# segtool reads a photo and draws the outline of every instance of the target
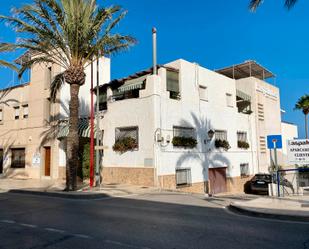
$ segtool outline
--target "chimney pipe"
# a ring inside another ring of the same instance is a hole
[[[157,31],[155,27],[153,27],[152,30],[153,46],[153,74],[156,75],[157,75]]]

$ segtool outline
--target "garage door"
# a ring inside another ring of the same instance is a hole
[[[212,193],[213,194],[225,192],[227,191],[226,180],[226,168],[211,168],[213,169],[209,169],[209,175],[210,193]]]

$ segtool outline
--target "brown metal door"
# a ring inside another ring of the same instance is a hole
[[[227,191],[226,180],[226,168],[211,168],[213,169],[209,169],[209,175],[210,189],[210,193],[214,194],[219,193],[225,192]]]
[[[3,151],[4,150],[0,149],[0,174],[4,173],[3,172]]]
[[[50,172],[51,160],[51,148],[49,147],[45,147],[45,176],[50,176]]]

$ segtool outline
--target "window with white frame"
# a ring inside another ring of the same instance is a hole
[[[29,117],[29,109],[28,104],[24,104],[23,107],[23,118],[26,119]]]
[[[241,177],[245,177],[249,176],[249,164],[247,163],[241,163],[240,166],[240,175]]]
[[[173,126],[173,136],[176,137],[188,137],[195,138],[195,129],[190,127],[183,127],[177,126]]]
[[[247,132],[239,131],[237,133],[237,141],[246,142],[247,142]]]
[[[14,109],[14,119],[17,120],[19,119],[20,113],[20,107],[19,106],[15,106]]]
[[[208,88],[205,86],[199,85],[199,98],[202,100],[208,101]]]
[[[3,109],[0,109],[0,122],[3,122]]]
[[[227,141],[227,131],[223,130],[215,130],[215,139],[218,140]]]
[[[136,127],[126,127],[116,128],[115,131],[115,140],[116,142],[124,139],[129,137],[134,139],[138,145],[138,127],[134,126]]]
[[[226,103],[228,107],[233,107],[233,103],[232,94],[228,93],[226,93]]]
[[[170,94],[170,98],[173,99],[180,99],[180,94],[179,77],[179,73],[178,71],[168,70],[166,72],[166,87]]]

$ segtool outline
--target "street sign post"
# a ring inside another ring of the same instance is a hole
[[[274,165],[277,172],[277,187],[278,197],[280,197],[280,186],[279,171],[277,157],[277,149],[282,149],[282,136],[280,135],[268,135],[267,138],[267,147],[270,151],[270,155],[271,157],[272,148],[274,151]],[[272,173],[272,178],[273,176],[273,171]],[[272,161],[271,164],[272,166]]]

